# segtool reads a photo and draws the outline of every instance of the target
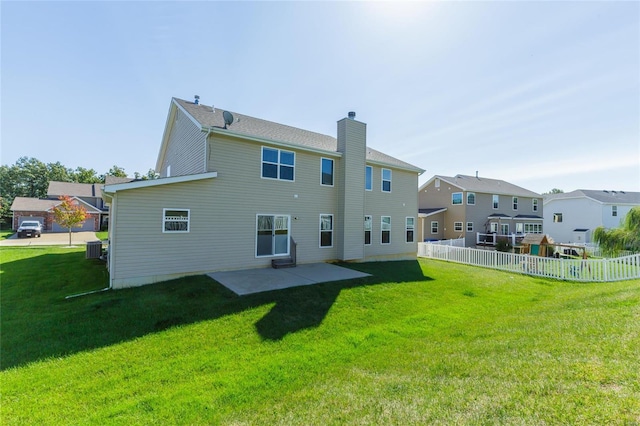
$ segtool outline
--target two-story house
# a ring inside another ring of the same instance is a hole
[[[99,231],[106,222],[108,215],[108,208],[104,205],[101,192],[102,184],[79,183],[71,182],[49,181],[46,199],[42,199],[26,197],[15,197],[11,207],[13,214],[13,229],[17,229],[23,220],[38,220],[43,226],[43,230],[54,232],[68,232],[68,229],[62,227],[56,223],[52,212],[54,207],[60,204],[59,198],[64,195],[69,196],[76,202],[83,206],[87,212],[86,220],[77,228],[72,231]]]
[[[544,196],[544,229],[557,242],[565,243],[582,244],[591,242],[592,234],[595,229],[600,226],[607,228],[615,228],[620,226],[630,209],[640,205],[640,192],[597,190],[589,190],[579,189],[568,193],[550,194]]]
[[[355,112],[337,122],[337,138],[175,98],[171,102],[156,167],[161,178],[154,180],[105,185],[103,193],[110,206],[109,253],[110,286],[114,288],[142,285],[178,277],[215,271],[267,267],[276,259],[289,256],[295,243],[297,263],[334,261],[364,261],[415,258],[417,249],[416,226],[418,176],[422,169],[368,147],[366,141],[366,124],[355,119]]]
[[[543,232],[543,207],[542,196],[534,192],[501,180],[476,176],[458,175],[452,177],[435,175],[419,188],[419,217],[418,230],[421,241],[464,238],[466,247],[472,247],[477,245],[479,234],[518,235]]]

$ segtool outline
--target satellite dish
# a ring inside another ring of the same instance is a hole
[[[225,125],[224,128],[227,129],[227,125],[231,125],[233,123],[234,119],[233,115],[229,112],[227,111],[223,111],[223,116]]]

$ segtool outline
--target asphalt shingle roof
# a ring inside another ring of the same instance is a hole
[[[47,211],[61,203],[61,200],[42,200],[37,198],[23,197],[15,197],[10,209],[13,211]]]
[[[545,195],[545,201],[547,202],[552,200],[573,198],[588,197],[605,204],[635,204],[640,205],[640,192],[617,191],[605,190],[589,190],[579,189],[567,193],[551,194]]]
[[[297,128],[229,111],[234,117],[233,123],[227,126],[227,130],[235,134],[261,138],[276,141],[332,152],[337,152],[337,139],[331,136]],[[175,98],[173,99],[204,128],[215,127],[221,128],[225,126],[223,115],[224,110]],[[366,159],[370,161],[382,163],[401,168],[414,170],[418,172],[424,171],[418,167],[383,153],[372,148],[367,147]]]
[[[102,184],[92,184],[68,182],[50,181],[46,196],[55,197],[63,195],[82,197],[92,197],[101,198],[101,188]]]
[[[488,178],[480,176],[480,177],[464,175],[457,175],[452,177],[437,175],[435,177],[458,187],[465,191],[502,195],[506,195],[528,197],[538,198],[542,195],[526,189],[502,180]]]

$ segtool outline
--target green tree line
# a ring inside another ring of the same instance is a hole
[[[10,223],[12,215],[10,208],[15,197],[23,197],[46,198],[50,181],[85,183],[104,183],[106,176],[127,177],[125,170],[115,165],[103,174],[98,174],[95,170],[81,167],[69,168],[59,162],[51,163],[44,163],[35,158],[29,157],[21,157],[12,165],[0,165],[0,222]],[[152,168],[146,174],[134,173],[134,178],[144,180],[157,178],[157,174]]]

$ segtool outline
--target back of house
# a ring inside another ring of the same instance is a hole
[[[171,103],[156,167],[161,179],[106,185],[103,192],[111,207],[109,266],[111,286],[115,288],[147,284],[177,277],[214,271],[266,267],[275,259],[290,257],[295,243],[297,262],[360,261],[415,258],[417,249],[416,228],[418,177],[421,169],[366,146],[366,124],[355,119],[354,113],[338,122],[336,138],[244,115],[174,98]]]

